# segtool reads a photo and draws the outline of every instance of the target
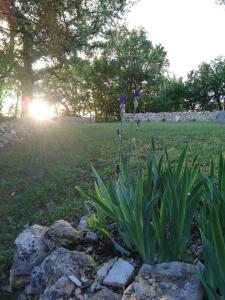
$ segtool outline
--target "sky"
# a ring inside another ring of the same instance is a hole
[[[195,69],[203,61],[208,62],[220,55],[225,55],[225,6],[216,5],[216,0],[140,0],[131,10],[127,15],[127,20],[129,28],[143,26],[148,33],[150,40],[155,44],[161,43],[167,52],[167,56],[170,62],[170,71],[178,77],[186,78],[187,73],[192,69]]]

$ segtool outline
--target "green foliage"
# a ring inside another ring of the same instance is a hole
[[[217,207],[211,204],[209,207],[209,212],[210,213],[206,214],[204,209],[201,218],[201,232],[203,247],[204,261],[206,269],[205,272],[198,271],[204,287],[210,299],[213,300],[225,299],[225,244],[223,227],[222,222],[218,219],[219,212]]]
[[[0,43],[0,76],[10,76],[14,82],[17,81],[22,93],[22,97],[26,96],[33,97],[34,87],[36,83],[42,80],[43,70],[34,69],[35,64],[41,61],[45,66],[45,72],[49,75],[56,75],[55,71],[64,67],[64,65],[72,57],[77,57],[78,53],[85,53],[88,49],[96,47],[109,29],[114,27],[117,22],[125,12],[125,10],[135,1],[131,0],[99,0],[95,1],[89,0],[60,1],[62,0],[46,1],[41,0],[33,1],[13,0],[11,1],[0,1],[0,7],[1,37],[2,43]]]
[[[147,112],[148,111],[155,112],[165,112],[182,111],[186,109],[186,88],[184,83],[181,78],[177,80],[174,76],[174,78],[165,78],[162,82],[156,96],[152,98],[152,99],[146,107]]]
[[[154,187],[149,186],[148,193],[149,198],[147,198],[143,191],[144,181],[141,167],[140,167],[137,181],[134,185],[130,180],[129,173],[129,169],[124,159],[121,159],[121,176],[113,184],[111,181],[109,188],[107,189],[97,172],[94,170],[97,181],[95,185],[96,195],[88,194],[78,187],[79,191],[87,197],[89,201],[96,204],[99,210],[100,208],[105,216],[110,218],[114,221],[125,244],[129,249],[133,244],[145,262],[153,263],[155,251],[155,236],[153,232],[153,228],[151,223],[152,219],[152,210],[157,199]]]
[[[187,102],[190,109],[194,109],[196,107],[207,110],[218,109],[222,110],[223,106],[223,99],[225,95],[225,61],[224,57],[218,57],[209,63],[203,63],[199,66],[197,70],[192,70],[189,74],[186,82],[187,96]]]
[[[147,177],[143,176],[143,171],[141,167],[136,178],[132,179],[129,168],[126,164],[124,159],[120,159],[121,174],[115,182],[111,182],[108,189],[104,184],[98,173],[94,170],[97,181],[95,185],[96,195],[88,194],[79,188],[80,192],[86,196],[89,201],[95,204],[98,210],[101,209],[105,216],[110,218],[115,223],[124,243],[131,249],[133,245],[146,263],[153,263],[156,253],[158,262],[185,258],[187,246],[190,241],[190,227],[194,217],[195,210],[199,202],[201,193],[202,181],[199,177],[199,164],[195,161],[189,166],[186,161],[186,148],[180,156],[177,162],[172,165],[167,157],[166,164],[163,163],[163,155],[158,161],[153,153],[149,156],[147,167]]]
[[[94,108],[96,112],[96,116],[102,116],[103,118],[112,117],[120,119],[120,95],[126,95],[126,111],[131,113],[134,109],[133,105],[134,95],[134,91],[141,88],[143,97],[139,106],[139,112],[149,108],[149,102],[151,98],[158,90],[162,81],[163,75],[165,70],[168,65],[168,61],[166,57],[166,52],[162,45],[158,45],[154,46],[148,38],[146,33],[143,28],[129,30],[124,25],[109,32],[101,51],[101,56],[98,54],[90,67],[90,72],[86,78],[87,86],[92,90],[93,102]]]
[[[207,293],[210,299],[225,299],[225,242],[224,238],[225,228],[224,222],[225,216],[225,162],[223,156],[220,155],[217,178],[214,178],[214,163],[212,162],[210,177],[205,177],[205,190],[203,206],[201,213],[200,220],[201,233],[203,246],[204,261],[206,269],[204,273],[199,271],[200,277]]]
[[[154,214],[154,227],[157,235],[157,239],[159,247],[158,254],[158,260],[161,261],[182,260],[186,258],[186,251],[190,241],[190,228],[194,219],[195,211],[199,203],[202,191],[202,184],[203,182],[199,174],[199,162],[195,159],[192,164],[188,165],[186,159],[186,150],[185,148],[174,166],[167,160],[167,165],[163,176],[163,180],[158,184],[158,192],[161,200]]]

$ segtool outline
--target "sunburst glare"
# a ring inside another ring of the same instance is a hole
[[[40,100],[34,100],[29,106],[29,113],[32,118],[39,121],[43,121],[52,118],[52,110],[50,106],[45,102]]]

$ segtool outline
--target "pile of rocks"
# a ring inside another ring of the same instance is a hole
[[[95,118],[93,117],[81,117],[65,116],[61,116],[63,117],[58,117],[54,118],[54,120],[62,122],[71,122],[86,123],[91,123],[95,122]]]
[[[135,118],[136,120],[145,121],[206,121],[215,120],[216,116],[217,116],[218,112],[203,111],[201,112],[172,112],[152,113],[142,113],[136,114]],[[130,114],[126,113],[128,114],[124,114],[124,121],[128,121],[132,120],[134,114]]]
[[[19,140],[20,139],[16,128],[15,124],[10,122],[3,122],[5,123],[0,123],[0,151],[7,147],[8,145],[13,143]]]
[[[151,300],[170,299],[174,300],[183,299],[199,300],[203,298],[203,289],[197,275],[195,266],[179,262],[166,263],[155,265],[141,265],[134,259],[126,257],[111,257],[106,258],[104,263],[96,261],[92,255],[77,250],[83,241],[89,241],[95,250],[96,237],[87,227],[86,217],[81,219],[79,225],[75,228],[69,223],[63,220],[56,221],[51,227],[46,227],[38,225],[33,225],[27,228],[19,235],[15,241],[16,249],[10,274],[10,287],[12,292],[18,288],[22,291],[18,299],[23,300],[61,300],[65,299],[72,300],[120,300]],[[95,239],[88,239],[87,236],[95,237]],[[86,244],[87,250],[91,245]]]

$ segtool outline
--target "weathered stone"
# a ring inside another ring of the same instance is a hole
[[[219,123],[225,123],[225,111],[220,111],[218,112],[217,113],[215,119],[216,122]]]
[[[141,122],[146,121],[194,121],[192,120],[201,121],[214,121],[216,117],[218,112],[203,111],[199,112],[193,111],[195,112],[189,111],[191,112],[171,112],[151,113],[139,113],[135,115],[135,120],[141,120]],[[123,115],[123,120],[128,122],[133,119],[133,115],[128,113],[127,113]]]
[[[109,270],[108,275],[104,278],[103,283],[105,285],[109,286],[122,288],[126,286],[128,284],[134,273],[134,267],[128,262],[120,258],[113,264],[113,265],[111,269]]]
[[[16,129],[15,128],[15,124],[14,124],[11,122],[0,123],[0,150],[4,150],[8,145],[13,143],[17,141],[21,138],[18,133]],[[18,128],[21,126],[17,126]]]
[[[67,276],[62,276],[53,284],[48,285],[46,289],[44,291],[42,295],[41,293],[39,300],[56,300],[68,298],[71,295],[75,288],[75,285],[71,282]]]
[[[167,299],[178,300],[182,299],[195,300],[201,300],[204,294],[202,286],[200,281],[196,272],[196,268],[192,265],[187,264],[179,262],[173,262],[169,263],[165,263],[159,264],[155,266],[147,265],[143,265],[137,277],[133,283],[127,288],[123,295],[122,300],[128,300],[132,299],[139,300],[154,300]]]
[[[104,289],[98,292],[89,299],[91,300],[119,300],[121,299],[121,295],[115,293],[108,289]]]
[[[112,267],[115,262],[116,262],[118,258],[116,257],[112,259],[102,265],[97,271],[96,277],[96,281],[100,282],[100,284],[107,275],[109,271]]]
[[[75,276],[74,275],[70,275],[69,278],[76,286],[81,287],[82,286],[82,282]]]
[[[40,266],[34,268],[31,275],[30,286],[30,292],[33,294],[39,294],[43,293],[46,288],[50,283],[55,284],[57,280],[63,276],[67,276],[69,280],[69,275],[73,275],[80,279],[85,274],[86,278],[90,278],[93,268],[95,265],[93,258],[85,254],[76,251],[72,251],[62,248],[58,248],[47,257]]]
[[[38,225],[34,225],[27,228],[19,235],[15,241],[16,249],[13,260],[13,264],[10,271],[10,282],[12,287],[21,287],[26,285],[29,281],[29,277],[31,273],[33,267],[38,265],[45,259],[49,252],[44,242],[44,235],[47,229],[49,228]]]
[[[45,241],[47,246],[52,250],[56,248],[58,246],[63,246],[68,247],[77,243],[79,239],[79,234],[71,225],[71,224],[64,220],[57,220],[45,233]]]
[[[82,230],[86,230],[88,227],[88,221],[87,223],[89,216],[90,215],[84,215],[80,220],[78,226],[77,225],[77,230],[80,230],[78,231]]]
[[[96,233],[92,231],[88,231],[85,235],[84,239],[88,241],[94,241],[92,242],[97,241],[98,238]]]

